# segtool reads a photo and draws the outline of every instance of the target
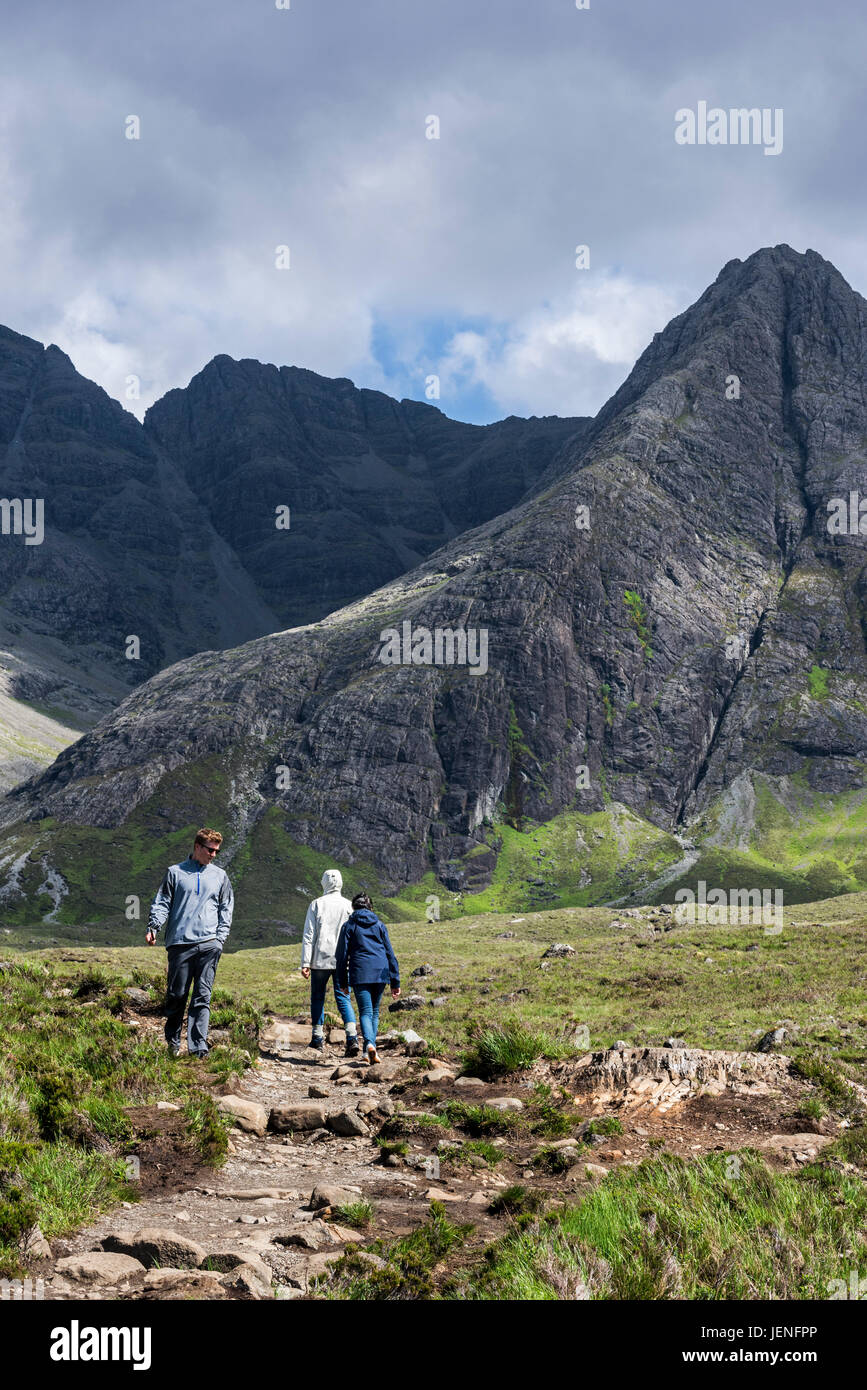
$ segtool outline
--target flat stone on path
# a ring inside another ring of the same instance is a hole
[[[826,1146],[834,1141],[834,1136],[811,1133],[774,1135],[759,1143],[757,1147],[775,1153],[781,1157],[791,1159],[801,1156],[812,1158]]]
[[[154,1265],[177,1268],[194,1268],[200,1266],[206,1257],[206,1251],[201,1245],[169,1229],[148,1226],[133,1233],[120,1233],[108,1236],[102,1242],[103,1250],[132,1256],[148,1268]]]
[[[388,1061],[383,1061],[368,1067],[366,1072],[362,1074],[362,1079],[368,1084],[394,1080],[398,1074],[400,1067],[399,1063]]]
[[[273,1277],[271,1271],[259,1261],[250,1260],[237,1266],[228,1274],[222,1277],[223,1287],[238,1290],[255,1299],[269,1298],[273,1296],[271,1282]]]
[[[283,1133],[311,1130],[324,1127],[326,1120],[325,1106],[302,1102],[288,1105],[274,1107],[270,1112],[268,1127],[272,1132]]]
[[[336,1134],[347,1136],[369,1136],[370,1130],[362,1117],[357,1113],[347,1110],[327,1116],[327,1127]]]
[[[260,1031],[258,1042],[260,1051],[266,1054],[279,1054],[301,1046],[308,1046],[312,1030],[311,1025],[286,1019],[270,1018]]]
[[[149,1269],[145,1277],[144,1284],[145,1291],[164,1293],[177,1293],[180,1298],[185,1299],[196,1295],[209,1299],[218,1299],[226,1296],[221,1275],[214,1272],[198,1269],[194,1270],[169,1267]]]
[[[103,1251],[93,1251],[77,1255],[71,1255],[58,1260],[55,1266],[56,1272],[76,1280],[101,1285],[111,1285],[125,1281],[136,1275],[145,1273],[145,1266],[137,1259],[123,1253]]]
[[[360,1195],[360,1188],[341,1187],[335,1185],[323,1184],[315,1187],[310,1198],[309,1205],[313,1210],[348,1205],[358,1202]]]
[[[518,1097],[498,1097],[490,1099],[486,1102],[489,1107],[502,1111],[519,1111],[523,1110],[523,1103]]]
[[[216,1102],[218,1111],[231,1115],[236,1125],[243,1130],[262,1137],[267,1132],[268,1114],[264,1106],[257,1102],[237,1095],[226,1095],[218,1098]]]

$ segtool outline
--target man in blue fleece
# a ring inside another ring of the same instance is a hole
[[[222,833],[206,827],[197,832],[190,857],[178,864],[170,866],[150,908],[146,942],[154,946],[160,928],[166,927],[165,941],[168,959],[165,1036],[170,1056],[179,1056],[182,1024],[188,994],[192,984],[187,1033],[188,1051],[191,1056],[206,1057],[211,996],[216,970],[232,921],[233,893],[227,874],[213,862],[222,844]]]

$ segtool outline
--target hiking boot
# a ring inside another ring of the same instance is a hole
[[[345,1058],[357,1057],[360,1051],[357,1037],[353,1035],[348,1035],[346,1039],[344,1054]]]
[[[170,1058],[175,1059],[179,1057],[180,1053],[180,1046],[169,1042],[167,1045],[168,1054]]]
[[[314,1035],[307,1047],[320,1052],[324,1052],[324,1037]]]
[[[381,1060],[378,1055],[377,1050],[375,1045],[368,1045],[367,1050],[367,1058],[368,1064],[372,1066],[378,1064]]]

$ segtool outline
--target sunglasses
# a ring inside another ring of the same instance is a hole
[[[220,850],[220,846],[215,847],[206,845],[201,845],[200,848],[209,853],[216,855]]]

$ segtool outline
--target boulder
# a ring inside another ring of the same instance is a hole
[[[124,997],[130,1002],[138,1007],[144,1007],[150,1004],[150,997],[147,992],[142,989],[135,987],[126,987],[123,992]]]
[[[487,1100],[486,1104],[492,1108],[502,1111],[519,1111],[523,1110],[523,1103],[518,1097],[498,1097]]]
[[[268,1122],[268,1114],[264,1106],[254,1100],[231,1094],[217,1098],[216,1104],[219,1111],[231,1115],[236,1125],[243,1130],[261,1137],[266,1133]]]
[[[219,1245],[209,1251],[206,1260],[208,1267],[213,1270],[222,1273],[228,1273],[240,1265],[253,1262],[254,1257],[249,1246],[244,1246],[240,1242],[235,1245],[225,1244]]]
[[[55,1272],[77,1281],[104,1286],[113,1285],[125,1282],[136,1275],[145,1273],[145,1266],[140,1260],[127,1254],[102,1250],[68,1256],[58,1260],[55,1266]]]
[[[594,1180],[600,1180],[607,1177],[609,1170],[602,1165],[592,1162],[579,1162],[574,1169],[570,1170],[570,1176],[574,1173],[582,1177],[588,1177]]]
[[[480,1078],[469,1076],[458,1076],[454,1082],[455,1086],[460,1087],[484,1087],[487,1083]]]
[[[317,1129],[326,1126],[326,1112],[323,1105],[302,1102],[298,1103],[275,1107],[271,1110],[268,1122],[268,1129],[277,1133],[287,1133]]]
[[[394,1012],[409,1011],[419,1009],[423,1007],[425,1003],[424,997],[417,994],[411,994],[395,1001],[388,1006],[389,1012]]]
[[[412,978],[432,975],[436,973],[434,969],[430,964],[425,963],[412,970],[411,975]]]
[[[336,1134],[347,1136],[369,1136],[370,1129],[360,1114],[348,1110],[344,1110],[327,1116],[327,1127]]]
[[[575,948],[566,943],[554,943],[545,950],[542,959],[560,958],[564,958],[575,954]]]
[[[24,1254],[28,1260],[53,1258],[52,1248],[37,1225],[28,1234]]]
[[[194,1241],[167,1228],[147,1227],[132,1233],[120,1233],[106,1237],[102,1242],[103,1250],[131,1256],[148,1268],[155,1265],[176,1268],[198,1268],[206,1258],[206,1250]]]
[[[193,1270],[174,1267],[161,1267],[148,1270],[144,1282],[144,1292],[167,1296],[176,1296],[182,1299],[194,1298],[217,1299],[224,1297],[223,1276],[215,1272],[198,1269]]]
[[[308,1097],[311,1099],[327,1099],[331,1093],[329,1087],[323,1084],[311,1084],[308,1088]]]
[[[320,1210],[329,1207],[334,1207],[352,1204],[359,1200],[361,1189],[357,1187],[344,1187],[328,1184],[320,1184],[314,1188],[309,1201],[309,1206],[314,1210]]]
[[[309,1044],[312,1029],[310,1024],[282,1018],[270,1018],[261,1029],[258,1042],[260,1051],[267,1054],[277,1054],[299,1047],[303,1047]]]
[[[756,1147],[769,1151],[789,1160],[807,1161],[815,1158],[820,1151],[834,1140],[834,1136],[814,1133],[800,1133],[796,1134],[774,1135],[757,1144]]]
[[[223,1286],[245,1294],[249,1297],[256,1300],[272,1297],[272,1272],[260,1261],[250,1261],[237,1265],[233,1270],[222,1277]]]
[[[399,1063],[386,1061],[369,1066],[366,1072],[362,1073],[362,1079],[367,1084],[372,1084],[394,1080],[400,1071]]]

